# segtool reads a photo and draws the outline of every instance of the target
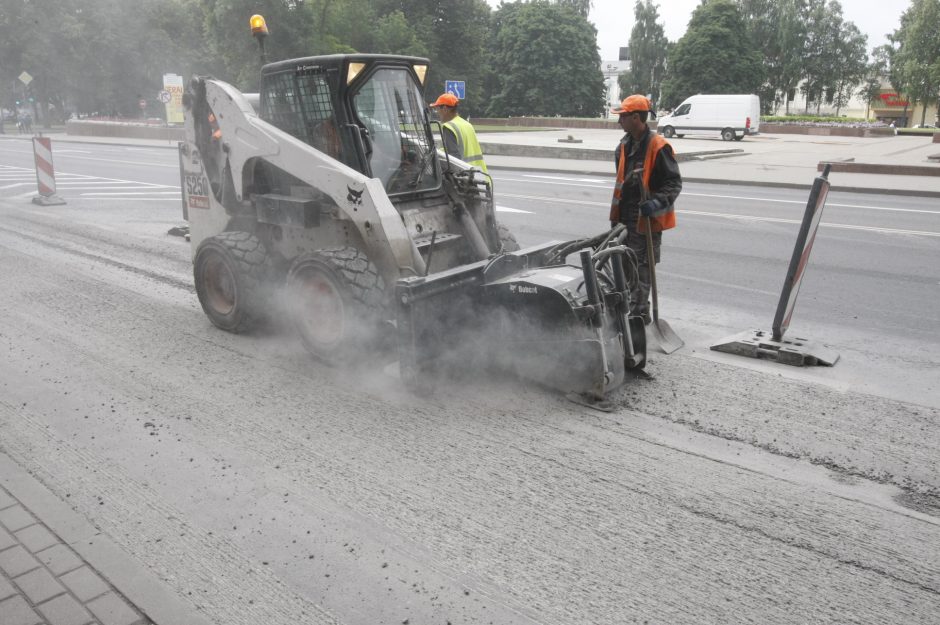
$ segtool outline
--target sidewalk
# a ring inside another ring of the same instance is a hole
[[[209,622],[192,607],[185,604],[149,572],[146,567],[134,561],[8,457],[0,451],[0,625],[205,625]]]

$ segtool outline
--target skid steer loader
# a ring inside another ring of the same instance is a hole
[[[193,77],[185,95],[185,139],[179,147],[184,217],[189,221],[196,291],[203,310],[216,327],[240,333],[267,316],[285,313],[311,353],[329,363],[342,362],[357,354],[372,357],[384,348],[396,350],[403,380],[414,384],[446,362],[478,362],[501,367],[563,391],[598,398],[624,381],[626,370],[645,365],[645,335],[642,320],[628,316],[633,262],[614,229],[591,239],[549,243],[521,250],[512,234],[495,219],[492,179],[437,148],[423,88],[429,60],[402,56],[351,54],[291,59],[263,65],[257,112],[249,98],[227,83],[207,77]]]

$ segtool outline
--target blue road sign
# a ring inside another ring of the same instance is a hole
[[[445,92],[453,94],[459,99],[465,99],[465,81],[446,80],[445,83]]]

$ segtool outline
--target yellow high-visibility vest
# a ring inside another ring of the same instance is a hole
[[[450,121],[445,123],[444,127],[450,129],[456,137],[462,160],[473,166],[480,168],[483,172],[488,173],[486,165],[483,158],[482,149],[477,139],[473,126],[458,115]]]

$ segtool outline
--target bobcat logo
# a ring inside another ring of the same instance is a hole
[[[364,189],[359,190],[357,191],[347,185],[348,194],[347,199],[352,205],[357,206],[362,206],[362,196]]]

